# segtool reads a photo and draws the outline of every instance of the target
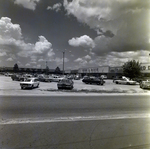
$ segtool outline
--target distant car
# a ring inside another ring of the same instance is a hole
[[[56,76],[52,76],[51,78],[50,76],[50,81],[53,82],[58,82],[62,80],[63,78],[64,80],[64,77]]]
[[[65,78],[65,79],[60,80],[57,84],[58,89],[73,89],[73,86],[74,82],[70,79]]]
[[[20,83],[21,89],[31,88],[31,89],[39,87],[39,83],[40,84],[37,78],[27,78],[25,81],[21,82]]]
[[[93,84],[102,85],[106,82],[101,78],[93,77],[84,77],[82,81],[83,83],[88,84]]]
[[[51,82],[51,78],[49,76],[43,75],[39,75],[38,78],[39,81],[42,82]]]
[[[122,76],[117,76],[113,78],[113,82],[115,82],[117,80],[122,79]]]
[[[124,76],[120,79],[116,80],[114,80],[114,83],[119,84],[133,85],[137,84],[137,82],[129,79],[130,78],[128,78]]]
[[[150,89],[150,80],[145,80],[147,81],[141,81],[140,84],[140,88],[145,89]]]
[[[24,77],[21,75],[17,74],[13,74],[11,77],[12,80],[15,81],[24,81],[25,77]]]
[[[107,79],[107,77],[108,76],[104,75],[99,76],[103,79]]]
[[[78,75],[77,74],[74,78],[74,80],[80,80],[80,76]]]

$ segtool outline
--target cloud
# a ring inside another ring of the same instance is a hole
[[[91,56],[87,55],[81,58],[77,58],[76,60],[73,61],[79,64],[78,67],[78,68],[83,67],[89,67],[90,62],[91,64],[91,58],[92,60]]]
[[[52,6],[53,7],[49,6],[47,8],[47,10],[55,10],[57,12],[61,10],[62,4],[61,3],[57,3]]]
[[[39,36],[39,41],[35,43],[34,50],[33,52],[39,54],[44,54],[42,53],[46,52],[51,49],[52,45],[49,41],[48,43],[48,40],[43,36]]]
[[[43,59],[39,59],[38,62],[44,62],[44,60]]]
[[[8,40],[13,42],[13,40],[18,40],[22,38],[22,35],[20,25],[16,24],[14,24],[12,23],[10,18],[6,17],[2,17],[0,20],[0,38],[1,36],[0,41],[0,43],[4,42],[8,42],[6,41]]]
[[[4,56],[6,56],[5,61],[8,55],[9,56],[8,58],[24,60],[25,62],[25,59],[32,62],[35,62],[42,57],[46,58],[50,58],[54,56],[55,54],[52,48],[52,44],[43,36],[39,36],[39,39],[35,44],[31,43],[26,43],[23,39],[23,38],[20,25],[18,24],[14,24],[12,23],[10,18],[6,17],[2,17],[0,20],[0,55],[3,59]]]
[[[18,5],[22,5],[23,7],[31,10],[35,10],[36,8],[37,3],[41,1],[39,0],[15,0],[14,3]]]
[[[86,60],[90,60],[91,58],[91,56],[87,55],[85,57]]]
[[[28,63],[24,66],[28,67],[32,66]]]
[[[67,13],[67,15],[72,15],[77,18],[78,21],[84,24],[86,24],[92,29],[96,31],[98,36],[93,40],[95,44],[93,52],[97,54],[98,55],[106,54],[113,51],[119,52],[130,51],[135,51],[143,49],[148,51],[150,48],[150,41],[149,43],[150,35],[150,31],[149,24],[150,20],[149,13],[149,0],[142,1],[136,0],[129,1],[129,0],[94,0],[90,1],[82,0],[71,0],[73,1],[64,0],[64,1],[63,5]],[[77,39],[73,38],[70,42],[72,42],[70,44],[74,46],[78,46],[81,44],[78,44]]]
[[[88,48],[86,47],[91,48],[91,47],[94,48],[95,46],[95,45],[93,41],[89,36],[85,35],[84,35],[80,37],[73,38],[68,41],[69,45],[76,47],[80,46],[84,47]]]
[[[5,61],[13,61],[13,59],[11,58],[9,58]]]
[[[7,56],[6,52],[0,52],[0,57]]]

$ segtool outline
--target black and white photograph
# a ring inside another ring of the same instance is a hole
[[[150,0],[0,0],[0,149],[150,149]]]

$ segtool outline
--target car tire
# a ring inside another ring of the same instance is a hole
[[[22,91],[24,88],[25,87],[21,87]]]
[[[120,84],[117,82],[116,80],[116,84]]]
[[[129,81],[128,83],[127,81],[127,85],[130,85]]]

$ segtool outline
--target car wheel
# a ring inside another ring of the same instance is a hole
[[[130,83],[128,82],[125,84],[130,85]]]
[[[25,87],[21,87],[22,91],[24,88]]]
[[[120,84],[117,82],[116,80],[116,84]]]

